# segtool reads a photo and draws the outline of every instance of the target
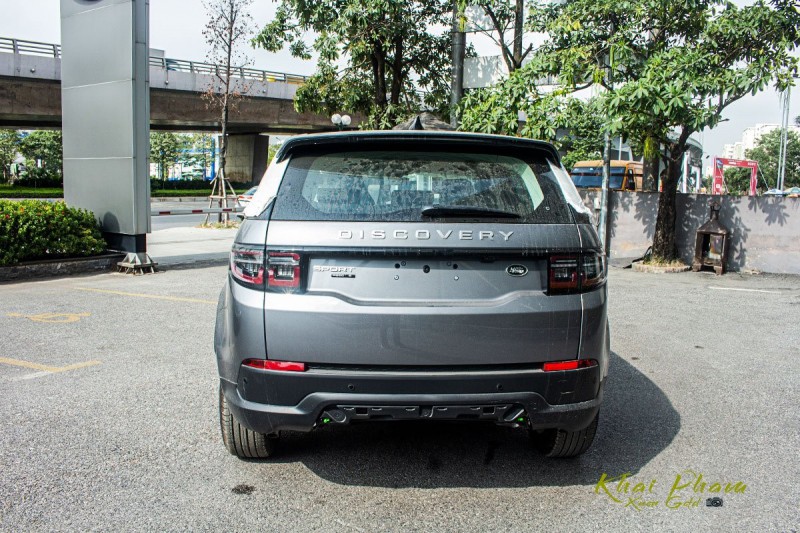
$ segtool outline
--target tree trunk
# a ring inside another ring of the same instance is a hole
[[[645,157],[643,161],[643,168],[642,191],[658,191],[658,184],[660,163],[660,159],[658,155],[651,157]]]
[[[390,101],[392,105],[398,105],[400,101],[400,97],[402,86],[403,52],[403,39],[401,35],[394,38],[394,58],[392,66],[391,97]]]
[[[523,32],[524,14],[524,0],[516,0],[515,11],[514,36],[513,47],[513,61],[515,69],[521,68],[522,58]]]
[[[679,149],[671,153],[667,163],[667,174],[663,184],[663,189],[660,195],[652,253],[656,260],[670,261],[678,258],[678,252],[675,241],[676,207],[677,185],[680,178],[681,168],[681,157],[684,151]]]
[[[371,57],[373,72],[375,95],[375,104],[381,111],[385,108],[387,103],[386,96],[386,58],[381,41],[375,41],[373,46],[372,59]]]

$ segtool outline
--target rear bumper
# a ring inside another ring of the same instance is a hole
[[[534,429],[552,428],[578,430],[590,425],[600,407],[603,385],[599,367],[570,371],[545,373],[538,369],[506,370],[499,372],[390,372],[359,371],[354,372],[311,370],[303,373],[279,372],[242,367],[237,384],[221,379],[222,388],[232,412],[241,423],[255,431],[269,434],[284,430],[309,431],[320,423],[345,424],[355,421],[384,420],[481,420],[504,424],[516,423],[521,418]]]

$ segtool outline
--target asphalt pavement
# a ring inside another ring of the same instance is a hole
[[[206,215],[164,215],[164,216],[151,216],[151,227],[152,231],[158,231],[164,229],[180,227],[195,227],[203,223],[206,219]],[[171,210],[200,209],[209,207],[209,203],[206,199],[205,201],[160,201],[151,203],[151,211]],[[211,214],[211,222],[217,221],[217,215]]]
[[[217,416],[217,377],[212,345],[217,296],[226,278],[225,266],[189,268],[177,262],[159,274],[136,276],[106,274],[0,285],[0,531],[155,530],[384,531],[793,531],[800,528],[798,381],[800,282],[797,277],[696,274],[653,275],[612,268],[609,282],[613,359],[596,441],[590,452],[574,460],[547,460],[532,451],[524,431],[467,424],[399,424],[327,427],[309,434],[291,434],[282,439],[278,455],[268,461],[241,461],[228,454],[221,444]],[[706,507],[706,498],[719,496],[722,507]]]

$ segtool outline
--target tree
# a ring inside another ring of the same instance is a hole
[[[186,146],[180,160],[185,166],[194,167],[200,166],[203,170],[203,176],[205,176],[206,171],[211,165],[215,148],[215,141],[213,135],[206,133],[194,133],[190,134],[185,134]]]
[[[524,0],[486,0],[475,4],[480,11],[482,20],[476,21],[479,27],[478,32],[490,38],[500,49],[502,58],[509,72],[513,72],[522,66],[523,61],[527,58],[533,49],[533,45],[523,46],[523,34],[525,18]]]
[[[16,157],[19,149],[20,141],[19,131],[2,129],[0,132],[0,176],[3,181],[8,181],[11,175],[10,168]]]
[[[332,113],[339,112],[362,113],[366,118],[361,127],[390,128],[401,118],[425,108],[431,109],[441,115],[447,114],[450,85],[450,37],[445,28],[450,29],[452,3],[441,0],[322,0],[314,2],[303,0],[281,0],[275,16],[253,40],[253,44],[274,52],[287,46],[295,57],[310,59],[313,51],[318,55],[317,70],[297,91],[295,105],[298,112]],[[306,32],[312,32],[316,35],[309,45],[303,37]]]
[[[235,192],[228,181],[225,172],[228,147],[228,122],[231,111],[235,109],[237,100],[248,88],[242,80],[235,79],[234,68],[245,65],[248,61],[240,46],[250,39],[253,29],[252,19],[248,11],[253,0],[204,0],[203,4],[209,18],[203,33],[210,50],[208,54],[208,62],[217,65],[214,74],[214,81],[204,95],[209,105],[220,113],[221,136],[220,141],[220,167],[212,185],[210,205],[217,199],[220,207],[228,207],[228,190],[231,196],[235,196]],[[219,216],[219,221],[228,220],[228,213]]]
[[[37,179],[45,179],[59,181],[63,179],[63,162],[62,139],[61,131],[53,130],[35,130],[22,137],[19,144],[19,151],[26,160],[26,177]]]
[[[607,116],[606,126],[610,133],[628,138],[642,146],[646,158],[659,153],[668,168],[660,198],[652,254],[658,259],[670,260],[678,256],[675,244],[676,194],[682,161],[690,135],[720,123],[725,108],[746,95],[763,90],[773,81],[779,90],[791,84],[799,61],[790,53],[800,42],[800,15],[790,0],[774,0],[770,6],[761,1],[743,8],[721,0],[634,0],[622,3],[611,0],[575,0],[565,3],[552,3],[533,10],[531,29],[547,32],[548,39],[527,64],[513,73],[501,89],[495,106],[506,109],[494,112],[505,120],[519,109],[548,106],[541,103],[593,85],[603,87],[602,103]],[[546,75],[557,75],[561,86],[552,94],[540,95],[535,82]],[[542,128],[526,126],[519,133],[531,135]]]
[[[717,125],[727,107],[745,96],[763,90],[773,81],[780,91],[792,84],[792,77],[797,73],[798,59],[790,53],[800,43],[800,15],[792,3],[775,0],[771,6],[761,2],[742,8],[730,3],[709,2],[706,6],[687,0],[683,10],[695,23],[690,33],[680,27],[673,29],[671,46],[655,52],[648,58],[640,75],[617,90],[609,102],[610,111],[616,117],[615,130],[640,138],[650,136],[666,148],[663,152],[667,170],[660,197],[653,244],[653,257],[669,260],[676,258],[678,254],[675,243],[676,195],[683,155],[688,149],[688,140],[692,134]]]
[[[159,178],[162,182],[162,188],[168,176],[169,168],[177,163],[182,154],[182,150],[186,147],[186,142],[184,138],[178,134],[170,132],[150,132],[150,161],[158,165]]]
[[[759,162],[759,183],[763,186],[765,182],[774,185],[778,172],[778,159],[780,149],[781,129],[776,129],[761,136],[754,147],[746,152],[746,158]],[[784,184],[785,188],[800,186],[800,135],[790,129],[787,133],[787,149]],[[728,168],[725,172],[725,182],[729,192],[733,194],[745,194],[749,193],[750,173],[749,169]]]

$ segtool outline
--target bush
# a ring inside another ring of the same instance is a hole
[[[0,200],[0,266],[12,265],[23,261],[96,255],[105,251],[106,244],[101,235],[99,226],[93,214],[86,210],[67,207],[63,202],[52,202],[32,200],[14,201]]]
[[[206,190],[211,191],[211,182],[200,179],[182,180],[166,180],[162,182],[161,180],[151,178],[151,192],[162,190]]]
[[[63,179],[47,178],[42,178],[24,177],[14,181],[14,186],[24,188],[63,188]]]

